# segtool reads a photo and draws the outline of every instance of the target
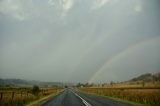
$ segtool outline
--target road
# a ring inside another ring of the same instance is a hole
[[[116,101],[109,99],[107,99],[103,97],[93,95],[84,93],[77,91],[76,91],[72,89],[65,89],[64,92],[63,92],[56,96],[52,98],[48,101],[41,105],[42,106],[133,106],[133,105],[126,103],[124,103]]]

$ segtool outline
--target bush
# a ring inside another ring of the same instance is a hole
[[[40,92],[39,86],[35,85],[32,87],[32,92],[35,96],[36,95]]]

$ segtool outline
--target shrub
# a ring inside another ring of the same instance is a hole
[[[40,91],[39,86],[35,85],[32,87],[32,94],[37,95],[38,95],[38,94]]]

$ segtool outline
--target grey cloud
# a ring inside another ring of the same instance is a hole
[[[160,30],[159,32],[160,25],[159,1],[157,0],[152,1],[148,0],[145,1],[141,0],[136,0],[132,1],[128,0],[121,1],[117,0],[107,0],[97,5],[102,6],[92,10],[95,1],[89,0],[80,1],[72,0],[66,0],[74,3],[69,4],[64,16],[63,14],[65,7],[56,0],[43,1],[37,0],[31,0],[27,1],[23,0],[17,0],[9,1],[1,0],[0,3],[1,8],[0,9],[0,77],[5,78],[19,78],[39,80],[53,81],[85,82],[90,80],[94,75],[110,58],[131,46],[141,42],[155,38],[160,36]],[[160,55],[159,46],[159,38],[154,42],[149,42],[144,46],[139,45],[136,49],[132,49],[124,56],[117,59],[98,76],[94,80],[95,82],[117,80],[126,80],[134,75],[136,75],[147,72],[157,72],[160,68],[158,65],[159,59],[158,52]],[[22,20],[19,20],[14,16],[18,14],[27,17]],[[14,11],[5,5],[11,5],[11,7],[18,6],[19,9]],[[124,64],[129,64],[128,66],[124,67]],[[142,64],[142,66],[137,66],[137,64]],[[128,77],[124,78],[123,74]],[[24,11],[24,15],[20,13]]]

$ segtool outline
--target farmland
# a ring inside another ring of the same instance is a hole
[[[147,105],[152,106],[160,106],[160,92],[159,85],[160,83],[159,84],[158,82],[153,84],[149,83],[144,84],[147,86],[143,86],[145,85],[140,83],[138,85],[137,82],[134,86],[134,84],[127,84],[129,83],[118,84],[106,85],[103,87],[83,87],[78,89],[81,91],[86,92],[88,93],[97,95],[102,96],[117,98],[119,98],[123,100],[126,100],[138,103]]]
[[[30,87],[1,87],[0,90],[0,106],[22,106],[31,102],[35,100],[37,100],[44,97],[49,95],[51,94],[55,94],[60,92],[64,89],[60,88],[40,88],[40,91],[36,94],[35,95],[32,91],[31,93],[32,88]]]

